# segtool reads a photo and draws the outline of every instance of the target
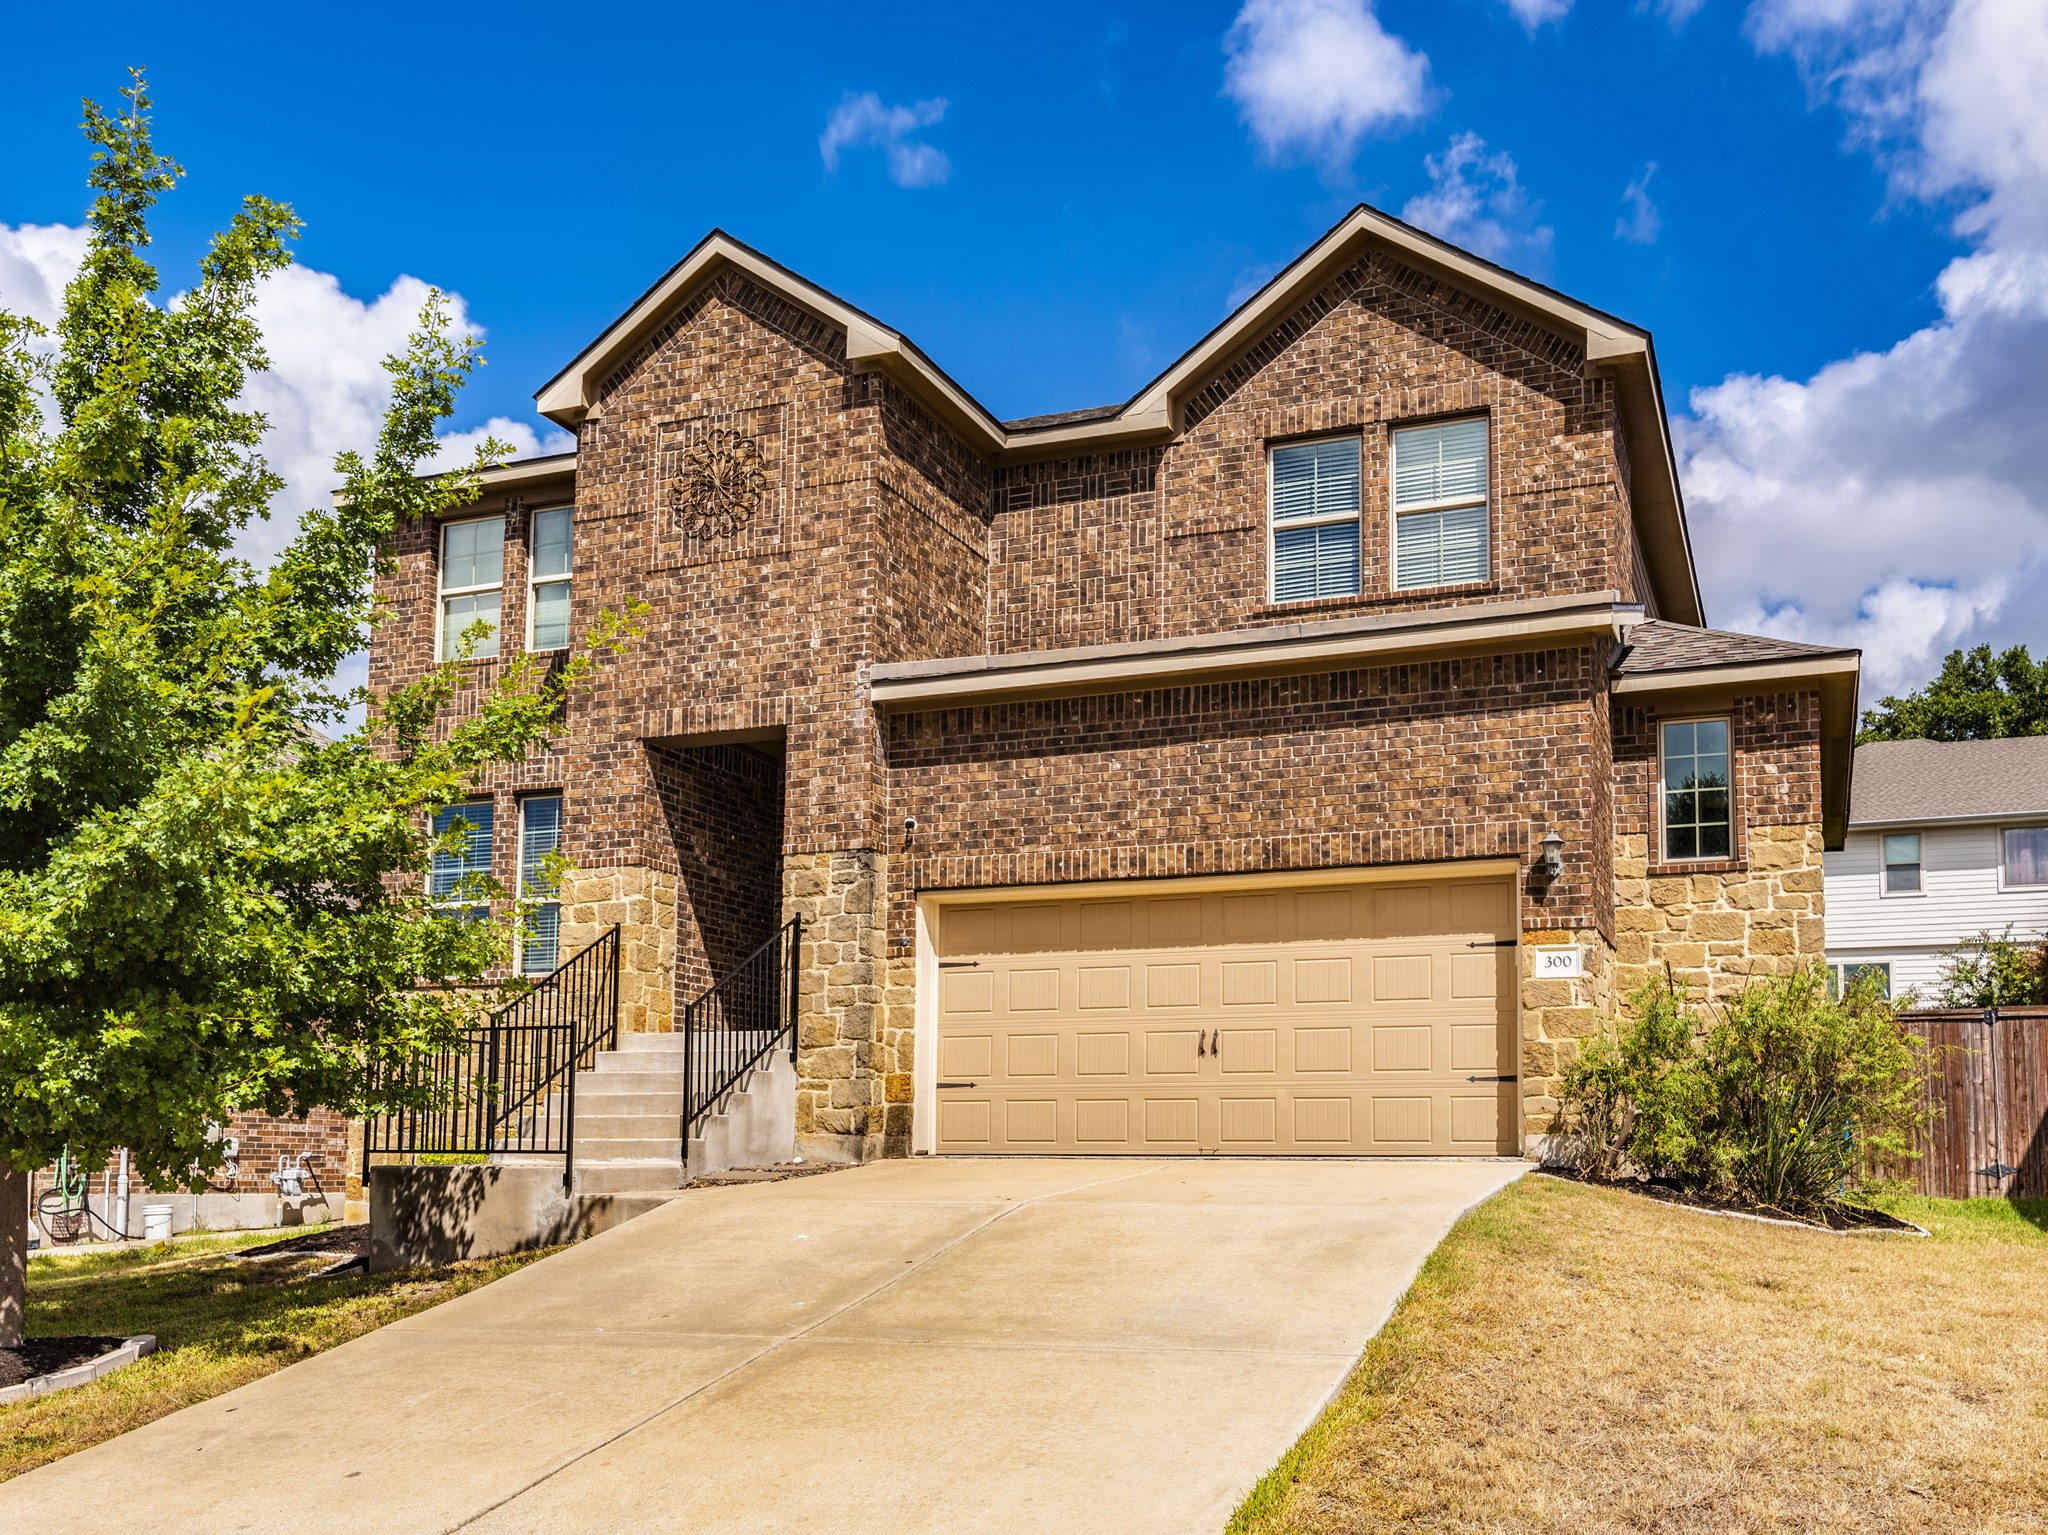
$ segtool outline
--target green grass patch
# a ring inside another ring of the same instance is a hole
[[[157,1353],[87,1385],[0,1407],[0,1481],[223,1392],[488,1282],[545,1254],[532,1252],[467,1262],[444,1269],[318,1279],[312,1276],[334,1260],[316,1254],[244,1259],[234,1253],[299,1233],[274,1230],[205,1237],[113,1252],[35,1255],[29,1264],[27,1330],[29,1336],[154,1334]]]

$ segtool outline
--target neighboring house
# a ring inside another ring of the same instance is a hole
[[[1871,966],[1885,976],[1890,995],[1914,992],[1931,1001],[1942,977],[1941,954],[1975,935],[2013,927],[2016,936],[2038,938],[2048,930],[2048,737],[1947,743],[1919,740],[1873,743],[1857,747],[1850,827],[1845,845],[1827,855],[1828,957],[1838,984]]]
[[[796,1134],[807,1156],[850,1159],[921,1152],[1517,1153],[1549,1124],[1557,1073],[1602,1009],[1662,966],[1719,993],[1823,955],[1822,845],[1839,845],[1847,818],[1858,655],[1706,630],[1649,334],[1361,206],[1128,403],[1002,422],[896,331],[719,232],[708,237],[539,392],[540,412],[577,435],[576,451],[492,470],[473,508],[397,536],[370,673],[379,688],[419,674],[479,615],[498,625],[474,670],[487,679],[500,652],[571,646],[604,605],[646,600],[645,637],[570,709],[554,752],[488,780],[473,862],[516,884],[544,845],[574,863],[539,970],[620,925],[624,1027],[656,1031],[793,914],[804,918]]]

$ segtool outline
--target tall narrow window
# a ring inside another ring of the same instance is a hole
[[[1484,581],[1490,574],[1488,487],[1488,423],[1483,416],[1394,431],[1393,436],[1393,491],[1395,534],[1395,587],[1408,589]]]
[[[441,627],[440,653],[444,660],[459,654],[464,631],[480,620],[488,624],[490,632],[477,642],[471,654],[479,658],[499,655],[499,625],[502,603],[504,518],[492,517],[445,524],[442,529],[442,553],[440,573]]]
[[[1662,830],[1664,859],[1675,861],[1725,858],[1731,856],[1729,721],[1724,719],[1670,722],[1662,726]]]
[[[478,884],[491,875],[494,820],[494,806],[488,799],[444,807],[434,813],[432,824],[437,843],[452,831],[459,832],[453,850],[437,847],[432,856],[428,894],[470,920],[481,920],[488,915],[488,905],[482,902]]]
[[[1360,524],[1360,441],[1356,436],[1280,446],[1271,452],[1271,500],[1273,600],[1287,602],[1330,596],[1355,595],[1361,590]]]
[[[570,643],[570,577],[573,565],[572,508],[564,507],[536,511],[532,518],[530,546],[531,598],[530,607],[531,649],[538,651],[566,649]]]
[[[1921,838],[1919,833],[1887,834],[1883,838],[1883,894],[1919,894],[1922,889]]]
[[[525,975],[540,975],[553,971],[560,964],[560,910],[557,885],[545,860],[559,848],[563,800],[556,796],[524,799],[521,803],[519,894],[522,900],[538,902],[529,912],[527,930],[521,946],[521,968]]]

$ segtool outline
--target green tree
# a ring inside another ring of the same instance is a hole
[[[1978,1008],[2048,1005],[2048,936],[2034,939],[2016,938],[2014,925],[2009,923],[2000,934],[1985,930],[1942,954],[1943,973],[1936,992],[1936,1005],[1951,1008]]]
[[[1944,660],[1938,676],[1919,692],[1882,698],[1879,707],[1864,713],[1859,742],[1911,739],[1950,741],[1994,739],[2048,734],[2048,657],[2036,663],[2023,644],[1996,655],[1989,646],[1953,651]]]
[[[337,689],[336,667],[369,641],[378,552],[397,527],[470,500],[493,443],[464,474],[417,475],[478,356],[473,340],[448,335],[446,306],[433,295],[405,354],[387,361],[394,391],[375,446],[338,460],[345,495],[303,515],[284,554],[260,571],[233,552],[281,485],[258,451],[264,420],[238,404],[249,376],[267,365],[250,307],[259,281],[287,265],[298,224],[288,206],[253,196],[211,244],[189,291],[162,303],[147,251],[151,208],[183,172],[153,146],[140,73],[117,114],[87,103],[84,130],[94,148],[89,250],[66,295],[53,358],[38,356],[34,324],[0,314],[0,1171],[0,1345],[19,1338],[26,1172],[67,1147],[89,1163],[120,1145],[159,1187],[192,1179],[220,1162],[208,1130],[239,1108],[288,1115],[326,1104],[353,1116],[386,1107],[406,1065],[472,1018],[489,993],[454,991],[503,970],[513,922],[467,924],[424,898],[431,808],[458,800],[490,764],[519,761],[547,742],[563,697],[631,633],[631,616],[605,615],[574,662],[552,683],[530,656],[510,661],[475,710],[449,720],[461,659],[375,699]],[[325,736],[361,700],[366,723],[332,741]]]

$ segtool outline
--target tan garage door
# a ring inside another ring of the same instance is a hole
[[[1030,898],[938,906],[933,914],[938,968],[936,1149],[941,1152],[1416,1154],[1518,1152],[1512,887],[1507,881],[1443,879],[1424,883],[1301,884],[1111,898]]]

